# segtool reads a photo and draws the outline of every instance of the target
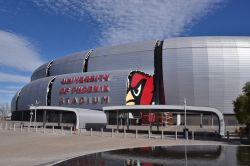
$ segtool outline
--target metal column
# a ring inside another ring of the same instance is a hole
[[[61,126],[62,120],[62,111],[60,111],[59,120],[59,126]]]
[[[126,120],[127,126],[127,130],[129,130],[129,113],[127,113]]]
[[[44,110],[43,115],[43,128],[45,126],[47,121],[46,110]]]
[[[119,119],[118,110],[116,110],[116,111],[116,120],[117,126],[117,130],[119,130],[119,120],[118,117]]]
[[[201,113],[200,116],[200,126],[202,129],[203,125],[203,113]]]

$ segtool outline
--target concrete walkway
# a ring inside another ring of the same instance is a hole
[[[71,135],[69,131],[65,131],[62,135],[61,130],[56,129],[54,133],[52,133],[51,129],[43,133],[43,129],[38,130],[38,132],[35,132],[35,129],[31,129],[28,133],[26,127],[21,133],[20,128],[15,131],[12,130],[0,129],[0,165],[22,166],[35,165],[50,165],[56,162],[78,156],[91,153],[110,150],[117,149],[137,147],[152,146],[160,146],[183,145],[214,145],[229,144],[226,142],[210,141],[186,140],[179,138],[176,141],[175,138],[166,137],[162,140],[160,137],[154,136],[149,140],[147,135],[140,134],[136,140],[134,135],[128,132],[125,139],[123,133],[116,133],[113,138],[110,132],[102,134],[101,136],[101,132],[93,132],[91,137],[89,131],[84,132],[80,135],[73,134]]]

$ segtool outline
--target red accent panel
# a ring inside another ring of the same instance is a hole
[[[153,77],[149,77],[149,79],[148,77],[146,83],[142,92],[142,94],[140,102],[141,105],[145,105],[152,104],[153,95],[154,89],[154,84]]]
[[[132,76],[131,81],[131,87],[134,88],[136,87],[141,80],[146,80],[146,82],[144,88],[142,89],[142,93],[140,101],[140,105],[148,105],[152,104],[153,95],[154,89],[154,85],[153,76],[150,76],[140,72],[139,72],[137,73],[136,73]]]

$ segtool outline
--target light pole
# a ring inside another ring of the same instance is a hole
[[[185,130],[186,128],[186,98],[184,98],[184,120]]]
[[[183,132],[184,136],[184,137],[187,141],[188,139],[188,130],[186,126],[186,98],[184,98],[184,126],[185,124],[184,130],[184,134]]]

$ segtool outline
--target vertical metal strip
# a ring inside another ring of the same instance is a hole
[[[53,85],[54,80],[55,82],[56,77],[53,77],[49,82],[47,86],[46,102],[46,105],[49,106],[51,105],[51,93]]]
[[[87,72],[88,70],[88,61],[90,56],[94,50],[92,49],[90,50],[89,50],[85,57],[83,64],[83,67],[82,72]]]
[[[48,77],[52,74],[50,74],[50,69],[54,60],[53,60],[49,62],[46,69],[46,77]]]
[[[154,96],[155,104],[165,104],[164,86],[163,85],[163,76],[162,57],[162,53],[163,41],[161,41],[157,40],[155,45],[154,52],[154,77],[155,91]]]

